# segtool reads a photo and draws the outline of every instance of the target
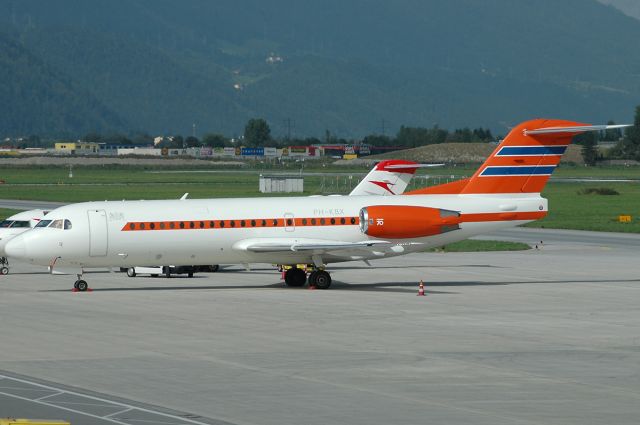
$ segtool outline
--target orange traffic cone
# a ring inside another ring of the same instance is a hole
[[[419,288],[418,291],[417,296],[423,296],[427,295],[425,293],[423,281],[421,280],[419,284]]]

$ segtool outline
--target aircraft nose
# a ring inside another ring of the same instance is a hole
[[[26,257],[26,245],[23,237],[18,236],[11,240],[7,242],[5,248],[5,252],[8,257],[20,259]]]

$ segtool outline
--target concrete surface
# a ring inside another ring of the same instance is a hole
[[[12,274],[0,277],[0,369],[5,376],[16,374],[98,394],[106,400],[116,395],[121,402],[192,414],[204,423],[257,424],[537,424],[637,424],[640,413],[640,284],[636,236],[629,242],[604,239],[587,244],[570,240],[546,241],[542,249],[523,252],[464,254],[419,254],[374,262],[375,269],[357,262],[331,267],[335,287],[328,291],[283,288],[278,274],[267,266],[248,272],[235,268],[189,278],[128,278],[122,274],[97,273],[86,275],[94,292],[70,293],[74,276],[52,276],[25,264],[12,264]],[[0,417],[19,409],[16,399],[4,396],[0,398]],[[418,280],[426,283],[427,297],[416,297]]]

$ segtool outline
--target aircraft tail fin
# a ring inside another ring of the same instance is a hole
[[[562,156],[575,135],[589,131],[597,131],[625,127],[629,125],[592,125],[562,120],[537,119],[524,122],[513,128],[510,132],[472,177],[456,185],[451,185],[447,188],[437,186],[416,191],[409,194],[444,193],[473,194],[512,193],[540,193],[558,164]]]
[[[373,168],[352,191],[349,195],[394,195],[403,194],[415,173],[418,168],[440,166],[444,164],[419,164],[412,161],[402,160],[385,160],[376,164]]]

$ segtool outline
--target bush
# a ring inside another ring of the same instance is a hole
[[[577,193],[579,195],[588,195],[592,194],[603,195],[619,195],[619,193],[616,189],[601,187],[603,188],[587,188],[578,190]]]

